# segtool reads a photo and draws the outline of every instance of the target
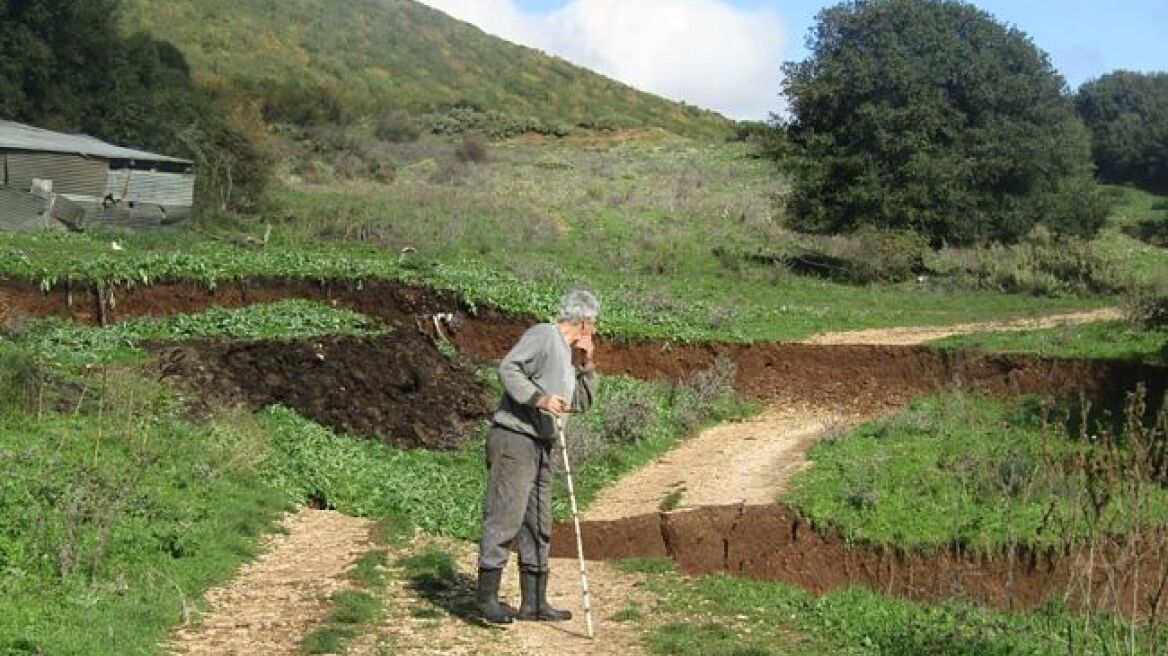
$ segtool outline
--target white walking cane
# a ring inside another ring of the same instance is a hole
[[[555,418],[559,444],[561,448],[575,529],[575,533],[582,583],[583,597],[588,637],[594,639],[593,619],[590,602],[590,595],[583,550],[580,523],[577,503],[575,495],[565,437],[565,416],[559,416]]]

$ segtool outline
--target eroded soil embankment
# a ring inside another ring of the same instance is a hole
[[[602,344],[597,354],[600,370],[612,374],[627,374],[646,379],[681,379],[711,366],[719,356],[736,363],[736,389],[752,398],[773,403],[809,401],[847,411],[869,412],[899,407],[913,397],[953,385],[1002,397],[1026,393],[1056,395],[1081,392],[1112,405],[1139,382],[1148,383],[1151,399],[1161,398],[1168,375],[1168,368],[1117,362],[1063,360],[966,352],[949,354],[918,346],[815,345],[770,343],[749,345],[715,343],[671,344],[649,341],[609,341]],[[461,350],[479,357],[497,359],[507,351],[532,320],[507,317],[490,308],[479,308],[471,316],[455,294],[395,281],[367,281],[359,288],[351,283],[272,279],[254,279],[222,284],[213,291],[195,283],[166,283],[117,291],[116,304],[106,309],[107,320],[114,321],[145,315],[158,316],[198,312],[212,306],[235,307],[290,298],[307,298],[358,311],[406,330],[433,330],[429,317],[440,312],[457,315],[452,339]],[[0,288],[13,312],[33,316],[60,316],[91,323],[98,321],[98,301],[90,288],[69,290],[60,285],[46,294],[30,282],[0,281]]]
[[[255,408],[280,403],[315,421],[344,434],[375,437],[398,447],[456,448],[473,435],[496,403],[493,395],[470,368],[454,362],[440,353],[428,339],[412,331],[398,331],[382,337],[331,337],[305,341],[272,341],[237,343],[201,341],[158,347],[155,365],[160,378],[175,382],[206,403],[241,402]]]
[[[1095,604],[1130,615],[1134,598],[1141,613],[1148,613],[1163,581],[1168,559],[1168,547],[1163,539],[1146,539],[1124,553],[1140,555],[1135,558],[1118,558],[1116,548],[1102,547],[1091,556],[1085,551],[1069,553],[1037,552],[1026,548],[987,554],[971,554],[955,547],[931,552],[904,553],[888,548],[847,544],[837,535],[816,530],[783,504],[760,506],[720,506],[646,515],[612,521],[584,522],[581,530],[585,555],[594,561],[638,557],[669,557],[685,572],[696,575],[717,572],[796,585],[816,594],[855,585],[914,600],[929,602],[959,599],[1001,608],[1031,609],[1048,600],[1065,596],[1073,603],[1081,603],[1088,589]],[[575,556],[575,540],[571,523],[554,526],[551,555],[565,558]],[[1085,576],[1089,555],[1095,564],[1094,576]]]

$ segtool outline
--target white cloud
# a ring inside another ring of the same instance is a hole
[[[724,0],[571,0],[561,9],[544,13],[524,12],[511,0],[422,0],[422,2],[503,38],[550,52],[646,91],[718,111],[736,118],[761,119],[779,108],[778,94],[784,43],[782,23],[778,14],[772,10],[735,8]]]

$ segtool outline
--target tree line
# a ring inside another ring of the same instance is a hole
[[[806,232],[839,233],[865,227],[909,231],[926,237],[934,246],[1016,241],[1040,225],[1060,234],[1090,236],[1101,227],[1108,209],[1093,179],[1161,189],[1168,187],[1168,75],[1116,72],[1086,84],[1073,96],[1047,56],[1020,30],[1003,24],[976,6],[955,0],[850,0],[821,11],[807,41],[810,54],[806,61],[785,63],[782,91],[788,102],[789,118],[774,118],[784,135],[779,146],[771,142],[766,150],[792,175],[794,186],[788,201],[792,227]]]
[[[175,45],[144,33],[125,33],[121,27],[121,0],[4,0],[0,2],[0,117],[54,130],[85,133],[116,144],[195,159],[199,167],[198,190],[203,200],[223,209],[242,209],[256,203],[266,181],[267,162],[255,139],[229,120],[230,111],[222,101],[195,84],[185,57]]]

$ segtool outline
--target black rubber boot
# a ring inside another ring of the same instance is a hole
[[[565,621],[572,619],[572,613],[567,610],[551,608],[547,600],[547,588],[549,576],[547,572],[539,573],[520,571],[520,583],[522,599],[517,618],[521,620],[546,621]]]
[[[514,615],[499,602],[498,594],[502,573],[502,569],[481,569],[478,576],[477,599],[478,608],[483,619],[487,622],[495,624],[508,624],[514,621]]]

